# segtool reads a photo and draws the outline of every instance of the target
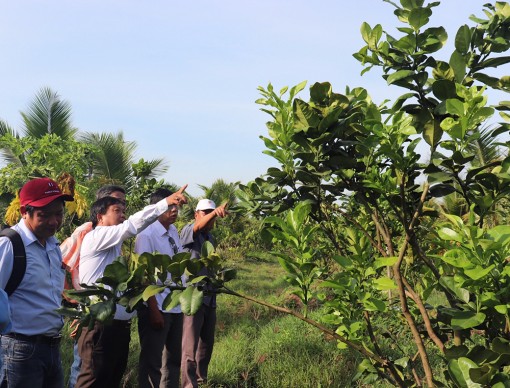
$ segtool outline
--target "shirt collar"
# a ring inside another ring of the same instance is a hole
[[[24,219],[21,219],[19,223],[17,225],[17,231],[21,233],[20,234],[25,245],[27,246],[37,241],[38,242],[37,238],[29,228],[27,227]],[[58,241],[55,236],[50,236],[46,241],[47,246],[50,247],[56,246],[58,243]]]
[[[156,233],[160,236],[165,236],[169,235],[168,230],[163,226],[159,220],[156,220],[153,224],[153,228],[154,228]]]

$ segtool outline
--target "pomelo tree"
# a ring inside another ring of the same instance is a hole
[[[510,194],[510,157],[481,160],[474,144],[480,140],[482,129],[498,112],[502,122],[492,124],[491,136],[498,141],[499,155],[508,155],[510,120],[510,101],[489,105],[487,94],[490,89],[510,92],[510,76],[495,77],[493,69],[510,63],[510,4],[503,2],[484,5],[484,17],[471,17],[476,26],[463,25],[454,33],[454,48],[445,61],[437,59],[448,37],[444,28],[427,26],[433,10],[440,2],[426,3],[422,0],[400,0],[400,4],[391,3],[400,24],[397,37],[389,34],[381,25],[362,24],[361,35],[366,45],[353,55],[368,70],[379,67],[388,86],[402,87],[406,92],[393,101],[374,102],[365,88],[346,87],[344,93],[336,93],[328,82],[312,84],[306,101],[297,96],[306,83],[276,91],[272,85],[260,89],[262,110],[269,114],[268,135],[263,137],[267,153],[278,163],[263,176],[241,187],[239,208],[266,219],[266,237],[284,247],[273,253],[288,273],[287,279],[305,305],[313,298],[319,299],[328,309],[316,325],[333,331],[340,344],[360,351],[364,357],[357,376],[372,381],[381,377],[398,386],[453,385],[462,387],[489,386],[509,387],[510,343],[510,267],[510,225],[500,224],[495,212]],[[446,213],[443,199],[451,194],[461,198],[467,209],[465,217]],[[439,358],[446,361],[438,366],[430,360]],[[402,346],[407,337],[412,346]]]

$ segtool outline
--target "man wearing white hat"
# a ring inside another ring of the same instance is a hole
[[[207,383],[207,372],[213,349],[216,320],[216,294],[204,296],[202,305],[195,315],[189,316],[185,315],[183,320],[181,371],[181,384],[183,388],[198,387],[198,383]],[[211,199],[203,199],[198,202],[195,212],[195,222],[187,225],[181,230],[180,239],[184,251],[191,252],[192,259],[200,259],[202,246],[206,240],[213,243],[213,238],[210,232],[214,226],[215,218],[224,217],[228,214],[226,209],[227,203],[217,207]],[[208,275],[205,267],[201,275]]]

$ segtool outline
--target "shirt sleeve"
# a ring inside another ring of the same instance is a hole
[[[165,198],[156,204],[146,206],[145,208],[131,216],[121,224],[117,225],[97,228],[85,236],[86,240],[90,233],[93,240],[93,251],[99,251],[108,249],[130,238],[135,236],[156,220],[163,213],[168,210],[168,205]]]
[[[183,248],[188,250],[192,248],[194,241],[193,224],[186,224],[182,229],[180,235],[180,242]]]
[[[0,289],[4,290],[12,273],[13,267],[13,259],[14,253],[12,244],[8,237],[2,237],[0,240]]]

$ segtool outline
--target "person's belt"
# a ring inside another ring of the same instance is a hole
[[[55,345],[59,345],[61,340],[62,335],[54,336],[54,337],[42,335],[26,335],[18,333],[9,333],[7,334],[3,334],[2,336],[18,340],[35,343],[40,344],[46,344],[51,346]]]

